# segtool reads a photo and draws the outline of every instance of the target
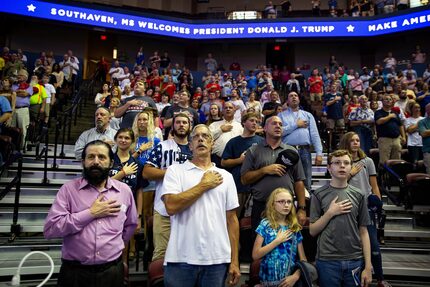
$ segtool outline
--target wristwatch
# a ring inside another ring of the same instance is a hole
[[[306,206],[304,205],[300,205],[296,208],[306,211]]]

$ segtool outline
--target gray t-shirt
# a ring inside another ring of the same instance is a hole
[[[287,169],[287,173],[283,176],[271,175],[266,175],[258,181],[250,185],[250,187],[254,200],[265,202],[273,190],[279,187],[283,187],[288,189],[294,193],[294,183],[298,181],[302,181],[306,178],[304,172],[302,164],[300,160],[293,166]],[[279,147],[272,149],[265,140],[261,143],[250,147],[246,153],[244,162],[243,162],[240,173],[243,175],[248,171],[253,170],[257,170],[261,168],[275,163],[279,153],[287,149],[288,149],[298,152],[294,147],[281,143]]]
[[[122,117],[122,120],[120,126],[122,128],[131,128],[133,124],[135,118],[138,113],[142,112],[145,108],[150,107],[151,107],[155,109],[157,108],[155,103],[153,99],[147,96],[133,96],[123,100],[123,104],[124,104],[129,101],[131,101],[135,99],[143,101],[141,102],[143,103],[139,106],[129,106],[127,110],[125,112]]]
[[[370,221],[367,206],[367,197],[362,194],[358,189],[350,185],[345,188],[334,188],[328,184],[316,190],[311,198],[310,219],[310,223],[315,223],[328,209],[332,200],[339,195],[338,202],[347,199],[351,200],[352,206],[351,212],[333,217],[321,232],[318,237],[317,259],[324,260],[351,260],[363,258],[360,236],[359,235],[359,227],[369,225]]]
[[[374,163],[372,159],[368,157],[365,158],[353,163],[354,165],[358,164],[362,162],[364,165],[362,169],[354,176],[350,179],[349,184],[359,189],[366,197],[372,194],[372,189],[369,181],[369,177],[372,176],[376,176],[376,171]]]

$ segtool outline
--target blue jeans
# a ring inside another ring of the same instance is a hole
[[[366,127],[358,126],[353,128],[353,131],[356,132],[359,137],[360,141],[360,146],[363,151],[369,156],[370,149],[372,148],[373,139],[373,135],[372,130]]]
[[[373,267],[374,273],[374,277],[378,280],[376,281],[380,281],[384,280],[382,264],[382,258],[379,244],[375,219],[375,213],[371,210],[369,208],[369,215],[371,219],[371,224],[367,226],[370,241],[371,249],[371,262]]]
[[[319,287],[351,287],[360,286],[360,282],[356,284],[352,275],[352,271],[357,268],[361,268],[358,273],[358,277],[361,281],[361,272],[363,265],[363,259],[359,259],[355,260],[316,260],[316,267],[318,271],[319,281]]]
[[[299,153],[302,164],[304,171],[306,179],[304,181],[305,186],[307,190],[311,193],[312,175],[312,158],[311,153],[309,148],[299,148]]]
[[[229,264],[200,265],[192,265],[184,263],[168,263],[164,268],[164,283],[166,287],[192,287],[196,286],[203,287],[224,287],[227,276],[227,272]]]

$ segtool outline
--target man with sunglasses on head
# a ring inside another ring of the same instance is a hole
[[[310,219],[309,231],[312,236],[318,236],[318,241],[316,261],[316,266],[318,271],[320,287],[343,286],[347,287],[360,286],[369,286],[372,280],[371,268],[370,243],[367,227],[370,223],[367,207],[367,199],[360,190],[348,184],[348,180],[351,170],[352,156],[345,150],[337,150],[329,155],[327,168],[331,175],[330,183],[316,190],[311,200]]]

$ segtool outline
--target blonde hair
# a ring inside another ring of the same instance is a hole
[[[281,193],[286,193],[290,194],[293,200],[293,195],[288,189],[284,188],[277,188],[272,191],[266,203],[266,208],[264,214],[268,221],[271,227],[276,231],[280,226],[276,220],[277,216],[277,212],[275,209],[275,204],[276,204],[275,200],[277,195]],[[298,222],[296,215],[295,205],[292,203],[290,213],[286,216],[285,221],[289,224],[289,229],[293,231],[293,232],[297,232],[301,230],[302,226]]]
[[[138,124],[138,119],[140,115],[145,114],[147,115],[148,119],[147,129],[147,133],[146,135],[149,141],[153,141],[153,140],[155,136],[155,127],[154,122],[153,115],[152,111],[146,110],[143,111],[138,113],[135,117],[132,127],[132,129],[137,138],[141,134],[139,133]]]

